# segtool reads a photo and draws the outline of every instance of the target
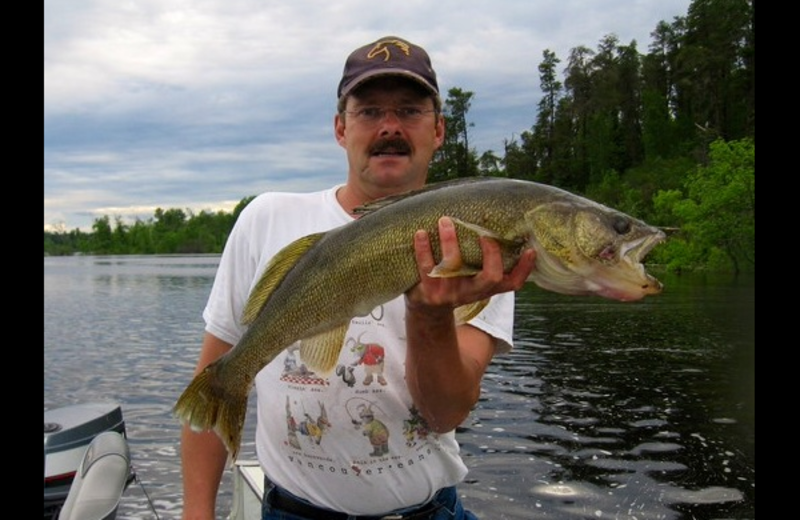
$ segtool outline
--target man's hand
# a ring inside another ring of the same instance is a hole
[[[427,231],[419,230],[414,237],[415,256],[420,276],[420,283],[407,292],[407,305],[414,307],[438,307],[453,308],[485,299],[499,293],[520,290],[533,269],[535,260],[535,252],[531,249],[524,250],[517,264],[510,273],[504,274],[500,247],[493,239],[481,237],[483,260],[482,270],[474,276],[463,276],[448,278],[439,278],[427,276],[436,264]],[[439,221],[439,234],[443,263],[448,266],[457,266],[461,264],[461,255],[454,225],[450,217],[442,217]]]

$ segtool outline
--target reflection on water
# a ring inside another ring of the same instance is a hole
[[[632,520],[754,518],[754,281],[664,277],[666,293],[634,303],[620,303],[592,298],[560,296],[529,286],[518,294],[516,345],[511,353],[497,357],[486,374],[481,401],[458,434],[470,473],[460,488],[468,506],[485,520],[614,518]],[[177,422],[171,417],[171,408],[193,371],[202,333],[201,314],[218,261],[218,256],[45,257],[45,409],[104,398],[122,402],[135,468],[161,518],[179,518],[181,505]],[[154,519],[144,492],[135,485],[127,490],[117,518]],[[253,401],[244,434],[243,457],[253,458]],[[230,475],[226,475],[220,499],[224,511],[231,499]]]
[[[518,294],[516,350],[495,360],[489,370],[481,403],[460,435],[471,467],[469,493],[475,510],[488,518],[629,518],[754,518],[754,282],[729,285],[676,278],[665,280],[668,288],[663,295],[632,304],[553,295],[529,286]]]

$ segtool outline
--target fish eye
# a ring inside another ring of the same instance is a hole
[[[627,218],[620,216],[616,216],[612,222],[612,226],[618,234],[623,235],[629,232],[631,228],[631,222]]]

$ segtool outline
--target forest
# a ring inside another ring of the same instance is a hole
[[[470,145],[469,108],[477,93],[452,87],[443,101],[447,127],[446,141],[430,165],[430,183],[459,177],[498,176],[523,179],[557,186],[615,208],[668,230],[669,239],[650,254],[647,261],[673,271],[702,269],[735,273],[755,271],[755,103],[754,0],[693,0],[686,14],[657,24],[646,52],[638,49],[636,40],[622,44],[614,33],[603,37],[596,47],[575,46],[564,59],[545,49],[537,69],[541,94],[530,129],[505,140],[503,151],[479,151]],[[178,208],[157,209],[151,218],[128,224],[115,215],[95,219],[90,233],[79,230],[44,231],[45,255],[97,254],[165,254],[220,253],[239,213],[256,194],[243,198],[232,212],[199,212]]]

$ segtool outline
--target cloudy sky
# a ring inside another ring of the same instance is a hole
[[[397,35],[425,47],[432,58],[443,95],[453,86],[475,93],[467,120],[474,124],[469,140],[479,153],[489,150],[502,153],[504,143],[532,126],[540,94],[537,68],[546,49],[553,50],[564,67],[570,50],[581,45],[594,49],[605,35],[615,34],[624,45],[636,40],[639,51],[646,54],[656,23],[686,15],[691,0],[417,0],[386,2],[354,0],[44,0],[44,229],[89,229],[96,217],[151,218],[155,209],[230,210],[242,198],[269,190],[312,192],[345,179],[345,156],[332,134],[336,89],[346,56],[357,47],[387,35]]]

